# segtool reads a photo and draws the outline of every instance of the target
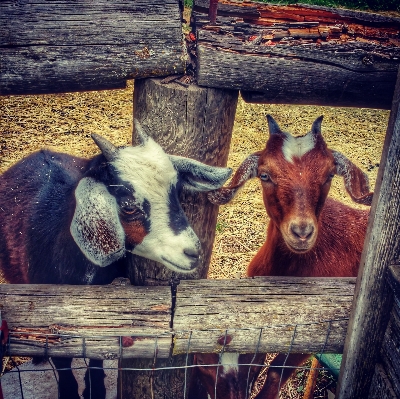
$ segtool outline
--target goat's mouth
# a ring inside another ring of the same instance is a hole
[[[283,236],[284,240],[285,243],[289,250],[297,254],[304,254],[310,251],[314,248],[316,241],[316,235],[312,235],[312,236],[305,240],[306,239],[299,239],[295,237],[287,236]]]
[[[164,265],[168,268],[174,271],[177,271],[183,273],[189,273],[193,271],[197,267],[198,263],[198,261],[192,261],[189,266],[190,267],[184,267],[173,262],[167,259],[166,257],[162,256],[161,255],[161,259]]]

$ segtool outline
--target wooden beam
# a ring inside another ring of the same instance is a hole
[[[106,286],[28,285],[0,284],[0,301],[1,315],[8,323],[10,330],[10,339],[6,349],[8,355],[31,356],[57,356],[103,358],[147,358],[154,362],[155,352],[158,359],[169,358],[173,335],[173,354],[183,354],[197,352],[219,352],[223,346],[219,338],[227,333],[232,338],[224,351],[254,352],[258,343],[260,351],[271,352],[291,350],[295,352],[340,352],[343,347],[355,282],[355,278],[302,278],[258,277],[253,279],[227,280],[181,280],[177,291],[175,312],[173,318],[174,328],[170,328],[172,308],[172,297],[170,287],[166,286],[151,287],[110,285]],[[260,337],[260,327],[263,331]]]
[[[334,278],[258,277],[253,279],[182,281],[178,287],[176,308],[174,314],[174,353],[201,352],[221,352],[225,334],[230,337],[223,351],[247,353],[261,352],[301,352],[305,353],[328,352],[341,353],[343,348],[345,333],[355,282],[355,278]]]
[[[297,5],[286,6],[247,2],[239,3],[228,0],[219,5],[220,15],[215,26],[209,26],[203,12],[206,1],[197,1],[194,8],[193,23],[197,36],[197,81],[200,86],[239,89],[245,101],[259,103],[281,103],[362,107],[390,109],[400,60],[400,18],[383,17],[379,15],[313,6]]]
[[[171,342],[170,326],[172,303],[169,287],[140,287],[111,285],[107,286],[89,286],[0,284],[0,301],[1,315],[8,323],[11,335],[7,349],[8,355],[31,356],[61,356],[111,359],[122,357],[154,357],[156,351],[158,357],[169,357]],[[127,342],[121,343],[120,336],[135,337]]]
[[[124,87],[127,79],[183,73],[185,66],[182,42],[181,15],[179,7],[179,0],[140,0],[129,2],[115,0],[50,2],[43,0],[16,3],[12,0],[0,1],[0,95],[21,94],[35,94],[120,88]]]
[[[400,70],[398,78],[381,160],[371,210],[371,214],[355,292],[353,310],[349,324],[344,353],[339,380],[339,385],[336,396],[338,399],[367,398],[369,388],[375,365],[377,361],[387,324],[392,301],[392,291],[389,287],[385,277],[390,263],[400,259],[400,108]]]

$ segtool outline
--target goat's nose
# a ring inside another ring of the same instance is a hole
[[[294,236],[302,241],[306,241],[310,239],[311,238],[314,231],[314,227],[312,224],[308,223],[303,223],[305,224],[292,224],[290,228]]]
[[[194,261],[198,260],[200,256],[200,250],[199,250],[195,248],[188,248],[184,249],[184,254],[190,258]]]

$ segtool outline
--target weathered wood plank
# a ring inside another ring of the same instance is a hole
[[[395,399],[399,397],[395,393],[386,374],[384,369],[381,364],[377,363],[375,366],[375,371],[372,379],[370,393],[369,391],[368,399]]]
[[[7,350],[10,355],[30,356],[39,355],[102,358],[133,357],[153,357],[156,349],[158,357],[168,357],[171,343],[170,323],[172,303],[169,287],[101,286],[33,285],[14,285],[0,284],[0,305],[2,317],[7,320],[11,334]],[[120,336],[134,337],[133,346],[121,346]]]
[[[370,218],[355,291],[353,310],[349,324],[342,364],[338,384],[337,399],[352,399],[367,397],[375,364],[378,358],[392,305],[393,294],[385,277],[390,263],[400,263],[400,112],[400,70],[399,72],[381,160],[371,210]]]
[[[390,110],[400,59],[400,19],[376,16],[372,14],[308,6],[280,6],[257,3],[235,3],[228,0],[223,2],[224,9],[215,26],[207,26],[207,19],[202,13],[204,6],[195,8],[193,19],[198,41],[197,76],[198,84],[213,87],[240,89],[245,101],[263,103],[284,103],[381,108]],[[252,10],[252,16],[244,16],[236,11],[241,7],[245,11]],[[255,6],[259,16],[254,11]]]
[[[387,329],[385,333],[381,350],[381,356],[382,362],[386,371],[387,377],[391,384],[397,396],[400,397],[400,355],[399,351],[400,337],[400,326],[399,309],[392,310]]]
[[[355,281],[355,278],[333,279],[307,279],[301,278],[263,277],[253,279],[223,280],[182,281],[178,287],[177,296],[177,304],[174,317],[174,353],[199,352],[217,352],[221,350],[224,334],[229,335],[231,339],[225,350],[251,353],[256,351],[257,345],[260,352],[287,352],[291,346],[291,352],[318,352],[322,351],[340,353],[343,347]]]
[[[0,3],[0,49],[2,54],[0,68],[0,94],[34,94],[124,87],[126,79],[151,76],[162,76],[175,73],[183,72],[185,66],[182,43],[181,18],[178,0],[156,1],[142,0],[127,2],[117,0],[85,1],[78,2],[66,0],[56,1],[18,2],[7,0]]]

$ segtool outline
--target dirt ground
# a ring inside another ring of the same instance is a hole
[[[130,143],[132,130],[133,96],[133,82],[129,82],[125,90],[61,94],[57,95],[0,97],[0,173],[31,152],[45,147],[80,156],[89,157],[97,153],[98,149],[90,137],[90,133],[99,133],[118,145]],[[313,121],[320,115],[324,115],[322,133],[331,148],[341,151],[368,174],[372,187],[376,179],[389,112],[380,110],[366,109],[279,105],[250,105],[239,99],[228,164],[235,170],[249,154],[264,147],[268,132],[265,115],[270,113],[283,129],[295,134],[304,134],[309,130]],[[209,272],[209,278],[236,278],[245,276],[247,265],[265,239],[267,217],[262,201],[259,182],[255,180],[248,183],[237,198],[231,204],[220,207],[213,254]],[[345,191],[343,181],[335,176],[330,195],[354,207]],[[286,398],[298,398],[305,380],[305,372],[299,372],[297,380],[288,387],[282,395]],[[321,384],[332,384],[330,378],[323,374]],[[316,397],[326,397],[321,387],[321,395]]]

